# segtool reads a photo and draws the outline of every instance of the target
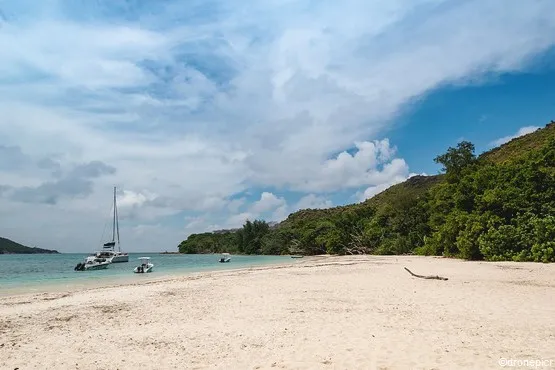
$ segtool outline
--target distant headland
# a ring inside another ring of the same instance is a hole
[[[28,247],[20,244],[8,239],[0,237],[0,254],[59,254],[59,252],[55,250],[51,250],[34,247]]]

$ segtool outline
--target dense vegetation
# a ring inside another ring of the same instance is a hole
[[[326,253],[335,254],[407,254],[440,255],[471,259],[555,262],[555,121],[542,129],[512,141],[477,157],[472,143],[464,141],[434,159],[442,165],[444,174],[433,176],[415,176],[403,183],[394,186],[362,203],[322,210],[302,210],[292,214],[284,221],[272,229],[262,220],[248,221],[240,230],[217,233],[208,233],[192,235],[178,246],[181,253],[228,252],[250,254],[280,254],[299,253],[307,255]]]
[[[27,247],[25,246],[5,238],[0,237],[0,254],[28,254],[51,253],[58,253],[57,251],[44,249],[33,247]]]

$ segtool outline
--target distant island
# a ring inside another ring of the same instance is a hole
[[[34,247],[28,247],[15,242],[6,238],[0,237],[0,254],[59,254],[59,252],[55,250],[51,250]]]
[[[322,254],[346,255],[351,254],[402,255],[409,254],[443,256],[471,260],[555,262],[555,120],[544,127],[479,155],[474,154],[475,147],[471,142],[463,141],[433,159],[444,167],[441,174],[429,176],[415,176],[380,193],[361,203],[325,209],[306,209],[290,214],[286,220],[273,225],[263,220],[247,221],[242,228],[193,234],[179,244],[178,249],[181,253],[218,253],[282,255],[287,254],[311,255]]]

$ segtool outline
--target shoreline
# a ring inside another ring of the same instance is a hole
[[[99,287],[125,284],[137,281],[148,281],[152,279],[164,279],[196,273],[233,270],[251,267],[281,264],[297,263],[299,261],[283,256],[261,256],[266,259],[257,260],[255,256],[242,256],[238,255],[239,259],[227,264],[214,263],[209,265],[201,264],[197,266],[193,264],[185,265],[157,265],[151,274],[133,274],[132,269],[133,262],[123,264],[118,263],[106,271],[73,272],[73,267],[68,266],[68,270],[62,277],[49,277],[44,279],[32,280],[7,281],[6,284],[0,285],[0,297],[30,293],[53,292],[61,290],[69,290],[74,291],[91,287]],[[189,256],[181,253],[180,258]],[[122,267],[128,268],[123,272]],[[276,259],[271,257],[281,257]],[[256,260],[250,260],[251,257]]]
[[[409,368],[498,369],[500,359],[531,360],[555,360],[555,349],[551,344],[555,339],[555,264],[503,262],[475,262],[419,256],[320,256],[299,262],[196,273],[79,290],[24,294],[0,298],[0,368],[76,368],[133,369],[150,362],[163,369],[250,368],[340,369],[370,368],[405,369]],[[405,271],[405,266],[418,275],[438,275],[450,279],[446,281],[416,278]],[[106,343],[110,343],[110,352],[105,351]]]
[[[132,274],[124,276],[102,276],[90,275],[90,279],[83,278],[78,280],[37,282],[32,282],[27,285],[4,288],[0,289],[0,302],[3,298],[33,296],[58,293],[73,293],[108,288],[112,288],[141,285],[146,284],[170,282],[191,277],[238,271],[246,271],[275,268],[290,267],[297,265],[303,262],[308,262],[320,259],[339,257],[328,255],[316,255],[314,256],[306,256],[302,259],[292,259],[285,262],[269,262],[258,264],[251,266],[243,266],[231,267],[223,269],[210,268],[197,271],[176,270],[164,273],[157,271],[150,274]]]

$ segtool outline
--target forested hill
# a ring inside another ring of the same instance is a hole
[[[45,254],[60,253],[55,250],[50,250],[33,247],[28,247],[20,244],[8,239],[0,237],[0,254]]]
[[[437,156],[434,161],[443,166],[442,174],[433,176],[415,176],[386,190],[362,203],[319,210],[302,210],[294,213],[273,228],[262,220],[248,221],[240,230],[221,233],[192,234],[178,246],[181,253],[195,253],[224,252],[252,254],[383,254],[407,254],[440,255],[471,259],[555,262],[555,121],[542,128],[477,156],[472,143],[465,141]]]

